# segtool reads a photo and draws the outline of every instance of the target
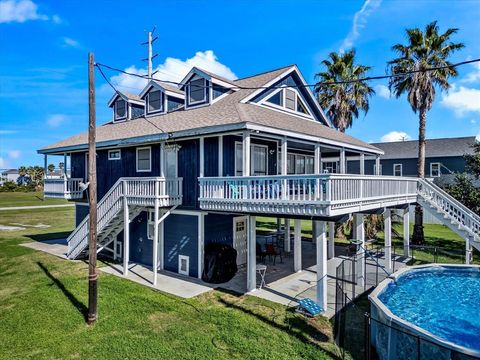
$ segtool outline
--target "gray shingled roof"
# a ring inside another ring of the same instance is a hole
[[[246,128],[247,123],[267,126],[274,129],[287,130],[297,133],[308,135],[344,143],[378,152],[378,148],[312,120],[307,120],[285,113],[269,109],[252,104],[244,104],[239,102],[256,90],[241,89],[221,99],[213,104],[195,109],[174,111],[163,115],[138,118],[134,120],[118,123],[108,123],[97,127],[96,138],[99,143],[145,136],[179,132],[189,130],[206,129],[217,126],[235,125],[239,128]],[[247,87],[257,87],[262,86],[274,79],[292,66],[288,66],[246,78],[235,80],[236,84]],[[60,148],[66,148],[87,144],[87,131],[43,148],[39,152]]]
[[[168,83],[166,83],[162,81],[153,79],[152,81],[156,83],[160,86],[164,88],[166,90],[174,92],[180,94],[184,95],[184,91],[181,90],[177,87]]]
[[[475,143],[475,137],[459,137],[457,138],[450,138],[430,139],[426,140],[426,157],[443,157],[462,156],[465,154],[472,154],[473,150],[471,146]],[[388,142],[380,143],[371,143],[376,147],[381,149],[386,153],[380,158],[385,159],[393,159],[418,158],[418,140],[413,140],[411,141]]]

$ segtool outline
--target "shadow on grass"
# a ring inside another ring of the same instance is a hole
[[[80,313],[84,318],[86,322],[87,320],[88,312],[88,308],[71,293],[64,285],[61,281],[51,274],[51,272],[47,269],[43,263],[37,261],[37,264],[44,272],[48,278],[52,280],[55,285],[60,289],[65,296],[70,302]]]
[[[244,313],[254,317],[270,326],[287,333],[289,335],[298,339],[302,342],[310,344],[316,347],[327,354],[334,359],[340,359],[338,354],[319,346],[318,342],[334,345],[326,334],[324,334],[320,328],[313,325],[315,320],[313,319],[308,319],[300,315],[295,316],[294,309],[289,309],[285,312],[291,316],[286,317],[284,323],[276,322],[275,317],[276,310],[271,308],[272,312],[270,316],[256,312],[254,310],[240,302],[230,301],[222,296],[219,300],[224,306],[241,311]],[[238,298],[240,297],[238,293],[218,289],[220,291]],[[259,308],[265,307],[270,308],[270,306],[264,304],[260,304]]]
[[[65,232],[59,232],[42,234],[38,234],[24,235],[34,241],[42,242],[41,241],[60,239],[67,239],[71,232],[69,231]]]

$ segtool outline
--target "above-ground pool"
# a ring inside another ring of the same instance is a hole
[[[468,359],[472,357],[480,357],[480,266],[446,265],[429,265],[404,268],[382,282],[370,295],[371,305],[371,341],[381,359],[452,359]]]

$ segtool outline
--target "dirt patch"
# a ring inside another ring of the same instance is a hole
[[[178,318],[173,314],[160,312],[151,313],[148,317],[149,324],[152,329],[157,333],[165,331],[170,325],[171,324],[178,320]]]
[[[0,224],[0,231],[19,231],[27,229],[25,227],[15,226],[4,225]]]
[[[20,226],[23,227],[40,228],[48,228],[52,226],[40,223],[35,225],[31,225],[18,223],[10,223],[10,225]]]

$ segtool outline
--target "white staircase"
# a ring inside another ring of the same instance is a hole
[[[153,178],[120,178],[97,204],[97,241],[98,249],[102,249],[113,241],[118,234],[124,229],[124,215],[125,202],[127,202],[129,215],[128,219],[133,220],[146,206],[154,206],[157,200],[160,207],[167,207],[180,205],[182,201],[182,178],[167,179],[159,177]],[[74,259],[84,254],[88,251],[89,229],[89,216],[87,216],[70,235],[67,240],[68,244],[67,258]]]
[[[474,247],[480,251],[480,217],[464,205],[430,181],[423,179],[418,179],[418,203],[425,208],[430,209],[432,214],[440,221],[469,242],[469,245]]]

